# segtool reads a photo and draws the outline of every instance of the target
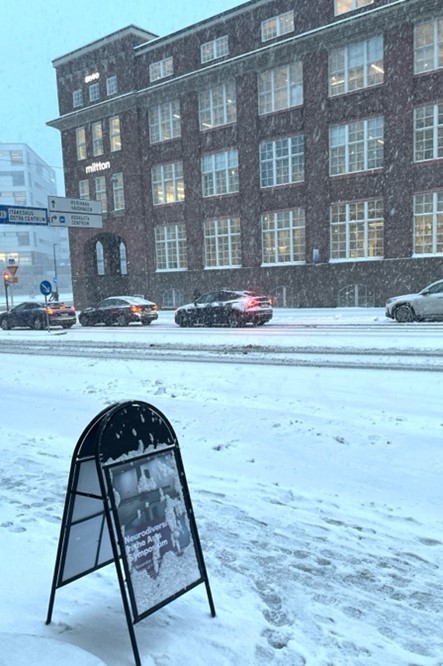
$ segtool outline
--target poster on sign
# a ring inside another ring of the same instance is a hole
[[[166,450],[107,467],[107,472],[112,489],[111,500],[115,507],[113,512],[117,519],[117,526],[124,549],[124,559],[127,569],[128,583],[135,617],[140,617],[201,580],[201,575],[174,452]]]

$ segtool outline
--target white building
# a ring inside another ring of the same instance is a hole
[[[18,281],[11,288],[14,294],[21,298],[39,294],[39,285],[42,280],[48,280],[54,285],[54,291],[71,292],[71,275],[68,234],[66,229],[54,227],[26,224],[17,225],[9,224],[0,224],[0,269],[3,271],[13,259],[18,268],[16,275]],[[47,208],[47,196],[57,194],[55,171],[40,158],[26,143],[0,143],[0,204],[9,206]]]

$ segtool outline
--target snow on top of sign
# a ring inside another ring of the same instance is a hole
[[[142,455],[146,455],[155,451],[161,451],[172,448],[171,447],[175,446],[171,443],[166,442],[162,443],[150,443],[145,445],[143,441],[139,439],[139,445],[137,449],[127,452],[121,455],[116,458],[109,457],[103,463],[103,465],[109,465],[134,459]]]

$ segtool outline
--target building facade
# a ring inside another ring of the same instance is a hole
[[[116,293],[142,293],[167,309],[191,300],[196,289],[202,292],[218,287],[245,288],[272,295],[277,306],[314,307],[381,305],[389,296],[418,288],[443,276],[443,14],[441,0],[255,0],[162,38],[132,25],[55,60],[60,116],[47,123],[61,132],[67,196],[101,200],[104,213],[103,229],[70,229],[74,299],[77,307]]]
[[[12,260],[18,268],[17,282],[10,287],[12,295],[23,298],[39,294],[39,285],[42,280],[50,280],[55,290],[71,291],[71,284],[69,242],[66,230],[48,226],[24,224],[22,225],[0,224],[0,267],[4,270]],[[0,204],[9,206],[42,208],[47,209],[47,197],[57,193],[55,171],[25,143],[0,143]]]

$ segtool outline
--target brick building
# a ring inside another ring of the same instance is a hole
[[[47,123],[61,132],[67,196],[102,200],[104,229],[72,229],[70,239],[74,297],[77,308],[114,293],[144,294],[166,308],[189,301],[196,287],[201,292],[218,287],[246,288],[274,295],[276,305],[295,307],[329,307],[339,305],[381,305],[389,296],[420,287],[443,276],[443,13],[441,0],[255,0],[162,38],[131,25],[55,60],[60,117]]]

